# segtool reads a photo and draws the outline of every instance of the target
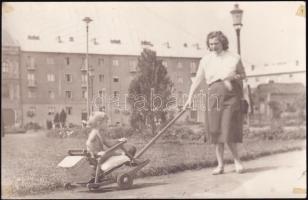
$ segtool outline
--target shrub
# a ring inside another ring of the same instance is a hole
[[[107,133],[107,137],[109,137],[113,139],[116,139],[124,137],[127,138],[133,135],[134,134],[134,130],[132,128],[128,127],[116,127],[108,129]]]
[[[46,134],[47,137],[64,138],[87,138],[90,131],[90,129],[86,127],[84,128],[64,128],[62,129],[58,128],[47,131]]]
[[[42,128],[38,123],[30,122],[26,124],[25,124],[24,128],[27,130],[32,130],[36,131]]]

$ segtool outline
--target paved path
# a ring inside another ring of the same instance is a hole
[[[235,173],[233,165],[227,165],[225,169],[225,174],[213,176],[211,173],[212,169],[206,169],[183,172],[169,175],[154,177],[148,177],[135,180],[133,188],[129,190],[118,190],[115,184],[95,192],[91,192],[84,188],[79,188],[69,191],[57,191],[52,193],[20,197],[23,198],[40,199],[47,198],[58,199],[56,198],[85,199],[124,198],[221,198],[242,197],[251,198],[255,197],[260,198],[264,197],[271,198],[281,198],[283,197],[302,198],[306,196],[306,175],[301,176],[306,169],[306,151],[296,151],[263,157],[252,161],[243,162],[247,170],[246,173],[240,174]]]

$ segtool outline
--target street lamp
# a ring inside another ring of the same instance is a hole
[[[238,4],[235,4],[234,7],[234,9],[230,11],[230,12],[232,16],[233,21],[233,25],[236,31],[237,39],[237,50],[239,55],[241,54],[240,45],[240,31],[242,26],[243,26],[242,22],[243,10],[239,8]],[[250,105],[251,110],[251,114],[253,114],[253,108],[252,101],[250,93],[250,85],[247,83],[248,94]],[[249,125],[249,114],[247,115],[248,119],[248,127]],[[247,82],[247,78],[246,81]]]
[[[85,61],[86,66],[87,76],[86,75],[87,83],[87,106],[86,104],[87,108],[87,118],[88,120],[90,115],[89,102],[89,70],[88,53],[88,40],[89,24],[90,22],[94,20],[90,19],[92,18],[86,17],[82,20],[86,23],[86,44],[87,42],[86,51],[86,63]]]
[[[233,21],[233,25],[236,31],[237,37],[237,48],[239,56],[241,54],[240,47],[240,30],[242,26],[242,18],[243,10],[240,9],[237,3],[236,5],[235,3],[234,8],[231,12],[230,12],[232,16]]]
[[[91,102],[92,100],[93,101],[94,91],[94,71],[93,67],[90,67],[89,70],[90,86],[91,84],[90,88],[91,86]],[[92,113],[94,111],[93,102],[92,101],[92,104],[90,111]]]

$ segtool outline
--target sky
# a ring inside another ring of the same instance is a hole
[[[182,44],[186,42],[190,44],[198,43],[205,49],[206,36],[210,31],[221,30],[226,34],[229,40],[230,51],[236,51],[236,36],[230,12],[236,2],[10,2],[3,5],[2,26],[18,38],[24,38],[31,34],[43,36],[57,35],[66,36],[76,34],[82,37],[86,37],[85,24],[82,20],[86,16],[92,19],[89,30],[90,38],[96,37],[98,41],[108,41],[112,39],[119,39],[128,45],[139,44],[141,40],[147,40],[161,44],[166,42]],[[238,2],[240,8],[244,11],[241,32],[241,55],[244,62],[257,65],[267,63],[298,60],[305,63],[306,35],[306,17],[296,15],[298,8],[306,3],[301,1],[293,2]]]

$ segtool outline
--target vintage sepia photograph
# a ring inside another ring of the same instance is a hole
[[[306,1],[259,2],[206,1],[164,2],[139,1],[135,2],[23,2],[5,1],[1,3],[2,10],[1,47],[1,199],[147,199],[164,198],[168,199],[215,198],[305,198],[307,194],[306,156]]]

